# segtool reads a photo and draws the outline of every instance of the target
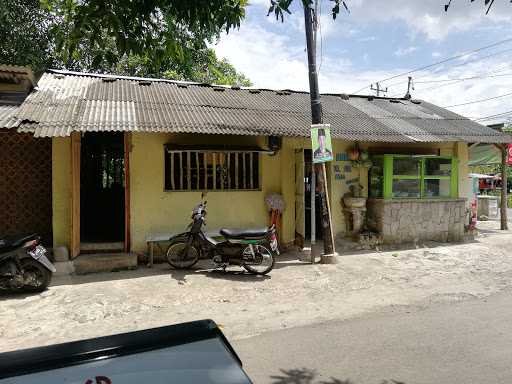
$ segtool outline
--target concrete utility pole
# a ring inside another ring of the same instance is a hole
[[[376,96],[379,97],[381,92],[383,93],[387,93],[388,89],[387,87],[385,88],[381,88],[379,81],[375,84],[375,88],[373,84],[371,85],[370,89],[376,91]]]
[[[309,79],[311,106],[312,124],[323,124],[322,108],[318,84],[318,78],[316,62],[316,16],[313,9],[313,3],[312,0],[308,6],[304,5],[305,25],[308,60]],[[324,253],[321,258],[321,263],[336,263],[335,249],[330,209],[328,197],[326,170],[325,163],[322,163],[318,181],[319,189],[319,194],[321,198],[321,207],[324,249]]]
[[[405,99],[411,99],[411,89],[414,90],[413,79],[410,75],[408,78],[408,85],[407,92],[405,96]]]
[[[499,147],[501,149],[502,159],[502,180],[501,203],[500,211],[501,215],[501,230],[508,230],[508,219],[507,214],[508,200],[507,171],[508,145],[504,144]]]

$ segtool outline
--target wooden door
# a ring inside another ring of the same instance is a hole
[[[70,255],[72,259],[78,256],[80,252],[80,184],[81,186],[80,171],[81,145],[81,132],[73,132],[71,135],[71,142],[72,188],[71,211],[72,217],[71,224],[71,234]]]
[[[125,229],[124,248],[125,252],[129,252],[131,244],[130,241],[131,234],[130,227],[130,163],[131,141],[131,133],[125,131],[124,138],[124,166],[125,198]]]

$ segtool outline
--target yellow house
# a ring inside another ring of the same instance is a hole
[[[304,92],[249,89],[154,79],[80,73],[52,70],[42,76],[35,91],[24,102],[16,113],[18,132],[32,132],[36,138],[50,137],[52,141],[53,244],[68,246],[73,257],[106,244],[137,252],[146,251],[149,236],[183,232],[188,224],[191,210],[199,200],[202,191],[208,191],[208,228],[266,226],[270,216],[263,199],[270,193],[282,194],[286,205],[281,221],[280,239],[283,244],[306,239],[319,230],[311,211],[316,198],[310,183],[312,179],[309,94]],[[333,94],[322,95],[324,120],[331,125],[334,161],[327,163],[329,201],[332,209],[334,235],[340,237],[352,231],[355,212],[341,202],[352,186],[361,184],[365,198],[369,229],[383,234],[384,241],[399,242],[423,238],[459,241],[463,233],[466,210],[471,191],[467,175],[468,143],[504,143],[511,140],[508,136],[424,101]]]

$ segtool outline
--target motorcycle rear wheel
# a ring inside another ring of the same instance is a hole
[[[188,255],[184,255],[187,245],[187,241],[178,241],[170,244],[166,252],[166,257],[169,264],[176,269],[185,269],[190,268],[198,262],[199,258],[199,253],[196,247],[192,245],[188,246],[190,247]]]
[[[243,261],[242,267],[252,274],[259,275],[265,275],[269,273],[274,267],[275,261],[274,255],[272,251],[263,245],[258,244],[253,246],[255,256],[253,256],[250,250],[250,246],[246,247],[242,253]]]
[[[32,259],[27,258],[21,260],[21,265],[23,269],[23,277],[24,281],[28,281],[32,284],[25,284],[22,289],[28,292],[41,292],[45,290],[49,285],[52,277],[52,273],[47,269],[43,265],[37,261]]]

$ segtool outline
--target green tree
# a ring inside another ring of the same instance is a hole
[[[95,30],[96,39],[91,39],[90,33],[80,34],[74,28],[78,21],[70,16],[65,5],[59,2],[54,2],[50,5],[40,6],[39,0],[27,0],[21,3],[16,0],[4,0],[0,5],[0,35],[7,37],[0,41],[0,63],[31,66],[38,73],[49,67],[83,71],[164,78],[228,84],[250,85],[250,81],[225,60],[218,60],[214,52],[208,45],[216,41],[223,29],[223,25],[219,24],[216,29],[212,27],[205,29],[200,28],[200,23],[190,26],[174,22],[175,18],[168,15],[163,27],[172,38],[154,45],[141,46],[136,49],[125,49],[110,28],[99,28]],[[79,38],[71,37],[75,32]]]
[[[54,59],[52,55],[51,37],[49,31],[51,26],[55,25],[55,21],[49,13],[40,8],[39,0],[26,0],[22,1],[12,0],[3,0],[0,3],[0,63],[4,64],[23,65],[30,64],[36,72],[53,65]]]
[[[133,55],[143,58],[149,57],[156,68],[166,59],[170,58],[176,62],[185,61],[189,49],[203,49],[202,43],[216,39],[222,31],[228,31],[239,26],[245,15],[246,0],[108,0],[40,0],[46,10],[55,18],[61,21],[58,25],[54,25],[53,32],[58,50],[62,52],[64,61],[81,55],[84,44],[94,53],[93,65],[104,61],[114,64],[126,57]]]

